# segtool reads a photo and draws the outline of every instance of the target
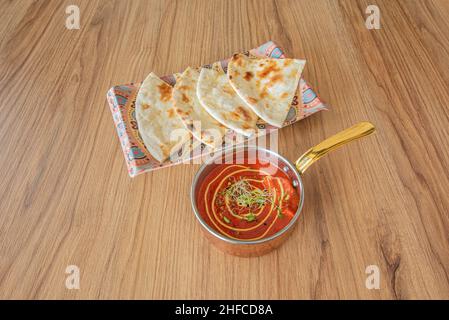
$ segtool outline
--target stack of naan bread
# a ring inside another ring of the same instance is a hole
[[[281,127],[288,113],[299,83],[305,61],[296,59],[282,59],[249,57],[243,54],[235,54],[229,62],[226,74],[218,64],[208,68],[193,69],[189,67],[176,79],[175,87],[171,86],[152,73],[142,83],[136,99],[136,117],[141,137],[151,155],[160,162],[167,160],[170,155],[190,139],[192,134],[195,139],[213,148],[221,146],[226,132],[230,129],[248,138],[256,132],[256,123],[260,119],[276,127]]]

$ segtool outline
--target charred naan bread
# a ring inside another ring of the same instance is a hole
[[[147,149],[154,158],[161,162],[165,161],[172,153],[180,148],[191,137],[189,131],[186,130],[181,120],[177,115],[173,106],[172,97],[172,87],[151,72],[141,85],[136,100],[136,118],[139,132]]]
[[[278,127],[282,127],[290,108],[291,103],[296,92],[305,63],[305,60],[291,59],[257,58],[250,58],[242,54],[235,54],[229,63],[228,68],[228,78],[231,85],[246,103],[258,116],[271,125]]]
[[[238,133],[247,136],[251,136],[255,131],[258,117],[246,104],[239,96],[229,83],[227,75],[221,70],[203,68],[200,73],[197,89],[197,95],[200,102],[204,108],[209,114],[222,124]]]
[[[221,145],[223,141],[223,137],[227,129],[210,115],[203,107],[199,101],[197,95],[197,87],[199,76],[199,72],[196,70],[189,67],[184,72],[180,78],[177,81],[173,91],[173,100],[176,111],[187,129],[192,133],[195,138],[208,145],[213,147],[217,147]]]

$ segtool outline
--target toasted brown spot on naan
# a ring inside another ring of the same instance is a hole
[[[187,91],[192,89],[190,86],[186,85],[182,85],[177,88],[182,91]]]
[[[238,113],[234,111],[230,113],[231,117],[233,120],[237,120],[241,118],[240,117],[239,113]]]
[[[269,74],[273,72],[277,72],[281,71],[279,67],[275,64],[273,63],[269,63],[263,70],[258,73],[258,76],[261,78],[266,78]]]
[[[270,79],[271,82],[275,83],[283,80],[283,75],[280,73],[276,73],[278,74],[273,75]]]
[[[235,93],[236,92],[232,89],[233,88],[229,86],[225,86],[224,88],[223,86],[223,91],[226,93],[230,95],[234,95]]]
[[[254,104],[257,103],[258,100],[257,99],[252,97],[248,97],[248,100],[252,103]]]
[[[286,59],[284,62],[284,67],[286,67],[290,65],[290,64],[294,61],[290,59]]]
[[[242,66],[243,64],[243,57],[238,54],[234,54],[233,58],[235,62],[238,66]]]
[[[143,110],[146,110],[150,108],[150,105],[148,104],[143,104],[142,107]]]
[[[254,76],[252,72],[245,72],[244,78],[246,81],[250,81]]]
[[[281,98],[284,99],[288,97],[289,93],[287,92],[285,92],[281,94]]]
[[[186,94],[184,93],[182,93],[182,101],[185,103],[189,103],[190,101],[190,100]]]
[[[178,108],[176,108],[176,113],[182,117],[184,118],[190,115],[192,111],[190,110],[184,111]]]
[[[267,87],[264,87],[260,94],[260,98],[262,99],[268,96],[268,92],[266,88]]]
[[[249,112],[243,107],[242,106],[238,106],[236,109],[236,110],[242,117],[245,121],[247,121],[251,120],[251,116]]]
[[[160,100],[164,102],[166,102],[170,100],[171,98],[172,87],[165,83],[161,83],[163,84],[158,85],[158,87],[160,94]]]
[[[168,116],[169,118],[173,118],[175,115],[175,110],[172,108],[171,108],[167,110]]]

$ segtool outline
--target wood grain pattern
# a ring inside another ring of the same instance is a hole
[[[255,299],[288,298],[353,298],[382,299],[449,298],[449,149],[446,144],[449,138],[449,1],[326,0],[288,1],[122,1],[118,0],[68,1],[3,1],[0,16],[0,298],[181,298]],[[112,85],[142,80],[150,71],[166,74],[226,57],[231,53],[256,46],[271,39],[280,44],[290,56],[308,59],[305,77],[332,108],[280,131],[280,152],[291,160],[324,138],[361,120],[374,121],[379,132],[323,159],[303,176],[306,190],[304,211],[291,238],[278,250],[263,257],[247,259],[228,256],[211,247],[203,237],[189,205],[189,186],[198,165],[181,165],[129,179],[104,94]],[[77,3],[81,12],[81,30],[65,29],[65,7]],[[65,268],[73,263],[81,269],[81,290],[65,289]],[[376,3],[381,11],[381,30],[365,29],[365,8]],[[365,267],[378,264],[381,274],[381,290],[367,290]]]

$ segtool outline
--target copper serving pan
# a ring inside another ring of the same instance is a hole
[[[193,210],[197,219],[201,225],[205,235],[215,246],[229,254],[239,256],[259,256],[267,253],[280,246],[288,237],[295,227],[303,206],[304,198],[304,189],[301,177],[308,167],[324,155],[342,145],[354,140],[370,134],[375,131],[375,127],[369,122],[361,122],[328,138],[303,154],[294,164],[274,151],[255,146],[247,146],[235,147],[220,153],[211,158],[200,167],[195,176],[191,188],[191,202]],[[272,163],[288,175],[299,196],[299,203],[297,211],[289,224],[272,236],[253,241],[237,240],[229,238],[215,230],[206,223],[200,214],[197,205],[197,198],[200,187],[205,178],[212,170],[226,159],[231,158],[229,153],[233,154],[231,159],[243,159],[250,160],[250,157],[256,157]]]

